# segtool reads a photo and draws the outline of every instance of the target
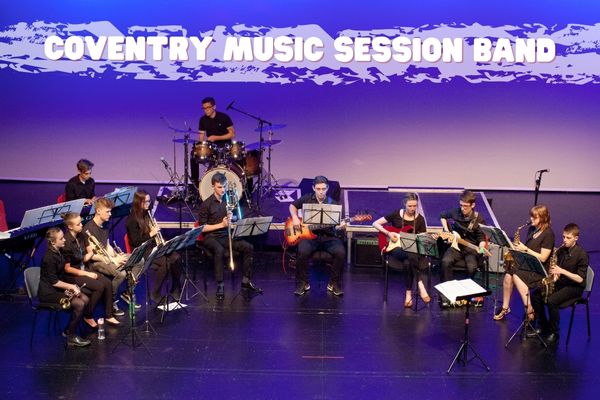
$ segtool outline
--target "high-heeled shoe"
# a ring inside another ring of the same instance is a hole
[[[105,321],[106,323],[111,325],[116,326],[120,325],[121,323],[113,317],[114,321],[112,321],[109,319],[105,319]]]
[[[413,303],[412,299],[411,299],[407,301],[406,300],[404,304],[404,308],[412,308],[413,304]]]
[[[532,322],[533,321],[535,320],[535,311],[533,310],[527,312],[527,317],[528,321]]]
[[[429,304],[431,301],[431,297],[428,295],[422,296],[424,295],[420,295],[420,296],[422,300],[425,304]]]
[[[510,313],[512,309],[508,308],[501,308],[499,312],[495,315],[493,317],[494,320],[497,321],[504,319],[506,315]]]
[[[92,320],[95,324],[96,325],[92,325],[88,320],[84,319],[84,321],[88,328],[93,329],[91,330],[96,330],[98,328],[98,324],[92,318]]]

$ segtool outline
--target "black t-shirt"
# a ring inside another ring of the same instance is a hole
[[[440,218],[446,219],[450,219],[453,221],[451,226],[452,230],[456,231],[462,238],[471,243],[477,245],[484,240],[484,235],[480,227],[481,224],[485,224],[484,218],[480,214],[473,211],[468,216],[464,216],[460,208],[457,208],[445,211],[440,214]]]
[[[140,223],[135,217],[133,213],[130,213],[127,219],[126,223],[126,227],[129,243],[132,249],[133,249],[139,246],[149,239],[150,239],[149,231],[150,221],[149,216],[145,212],[143,222],[141,223],[145,224],[145,227],[140,224]]]
[[[203,225],[210,224],[208,225],[219,224],[227,215],[226,203],[223,198],[220,202],[214,194],[203,201],[199,209],[198,216],[199,225]],[[205,236],[227,236],[227,228],[222,228],[206,233]]]
[[[65,189],[66,201],[69,201],[79,199],[92,199],[95,195],[95,182],[93,178],[88,178],[83,184],[77,175],[76,175],[69,180],[66,185]]]
[[[109,241],[109,234],[108,230],[98,226],[93,219],[86,223],[83,229],[85,241],[85,245],[89,247],[89,237],[85,232],[87,231],[99,241],[101,245],[107,248]]]
[[[205,115],[200,118],[199,125],[199,131],[205,131],[207,137],[217,137],[226,135],[228,132],[228,128],[233,126],[233,123],[231,119],[227,114],[217,111],[215,117],[211,118]],[[223,140],[225,141],[220,141],[220,143],[231,143],[231,140]]]
[[[407,226],[413,227],[413,233],[421,233],[426,231],[426,226],[425,221],[423,216],[419,214],[416,216],[415,220],[410,221],[403,218],[400,214],[401,209],[398,209],[384,216],[387,222],[395,228],[402,229]]]
[[[83,265],[83,257],[85,253],[85,246],[82,234],[77,235],[77,238],[70,233],[68,231],[65,235],[65,245],[62,251],[65,259],[65,263],[68,263],[72,266],[70,267],[79,268]]]
[[[578,283],[562,275],[557,282],[560,286],[585,286],[586,275],[589,262],[589,258],[587,252],[582,247],[576,244],[570,248],[562,247],[557,252],[557,264],[562,268],[583,278],[583,283]]]
[[[305,204],[320,204],[316,197],[316,195],[313,191],[313,193],[308,193],[302,196],[296,200],[292,203],[296,209],[301,210],[304,203]],[[329,227],[331,228],[315,229],[311,230],[312,233],[319,236],[335,236],[335,227]],[[329,204],[338,205],[339,203],[332,198],[328,196],[322,204]]]
[[[65,261],[61,252],[52,250],[49,247],[44,255],[41,267],[38,295],[42,297],[45,295],[50,295],[58,291],[62,291],[63,290],[52,286],[60,280],[63,280],[65,274],[64,269]]]
[[[540,253],[542,249],[548,249],[552,251],[554,247],[555,239],[555,235],[550,227],[541,232],[538,236],[534,238],[534,234],[536,230],[536,228],[532,226],[528,230],[527,238],[524,244],[530,249],[535,252]],[[551,257],[548,257],[543,264],[548,269]]]

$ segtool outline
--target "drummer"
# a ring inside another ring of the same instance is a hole
[[[204,114],[199,121],[199,141],[202,142],[206,141],[213,144],[218,147],[214,151],[221,153],[226,151],[223,147],[231,144],[235,136],[234,126],[230,117],[226,114],[216,110],[216,103],[214,97],[207,97],[202,100],[202,106]],[[191,178],[194,185],[198,188],[199,180],[199,168],[200,160],[192,155],[190,159]]]

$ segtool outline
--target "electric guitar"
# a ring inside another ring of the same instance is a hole
[[[310,224],[302,224],[302,218],[298,218],[301,222],[300,229],[294,229],[292,217],[290,217],[285,221],[284,232],[284,237],[287,246],[292,246],[298,244],[301,240],[308,239],[314,239],[318,237],[311,231],[318,229],[328,228],[332,225]],[[346,218],[343,220],[347,223],[368,221],[372,220],[372,216],[369,214],[358,214],[351,218]]]
[[[378,244],[380,251],[386,253],[391,251],[398,247],[402,248],[402,243],[400,239],[393,241],[380,231],[378,234]],[[402,232],[407,233],[414,233],[414,228],[410,225],[405,225],[402,229],[391,226],[387,226],[385,227],[387,231],[392,232],[398,233]]]
[[[455,237],[453,233],[447,232],[440,232],[435,234],[451,243],[451,246],[458,251],[460,251],[458,244],[460,244],[477,252],[481,251],[480,250],[479,246],[471,243],[463,239],[459,236]],[[488,249],[483,248],[483,254],[489,257],[493,255],[487,250]]]

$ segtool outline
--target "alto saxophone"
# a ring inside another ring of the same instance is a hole
[[[516,265],[513,257],[511,253],[510,254],[510,249],[507,249],[503,256],[503,265],[506,272],[511,272],[515,269]],[[516,245],[520,243],[520,231],[525,227],[532,223],[528,221],[524,224],[519,226],[516,231],[514,235],[513,242]]]
[[[91,244],[94,254],[99,255],[104,263],[109,264],[113,264],[117,266],[119,265],[115,259],[110,255],[106,249],[87,229],[85,232],[89,238],[89,243]]]
[[[81,289],[86,286],[85,282],[81,287],[75,284],[75,285],[79,290],[79,292],[76,296],[75,294],[75,290],[71,289],[66,289],[64,293],[66,297],[61,298],[59,302],[61,308],[65,310],[70,308],[71,306],[71,300],[75,297],[79,297],[80,292],[81,294]]]
[[[555,284],[559,277],[559,274],[550,274],[542,279],[542,284],[541,293],[545,303],[547,303],[548,297],[553,293],[555,288]],[[549,264],[549,269],[558,265],[557,262],[557,251],[564,246],[562,244],[559,248],[554,248]]]

